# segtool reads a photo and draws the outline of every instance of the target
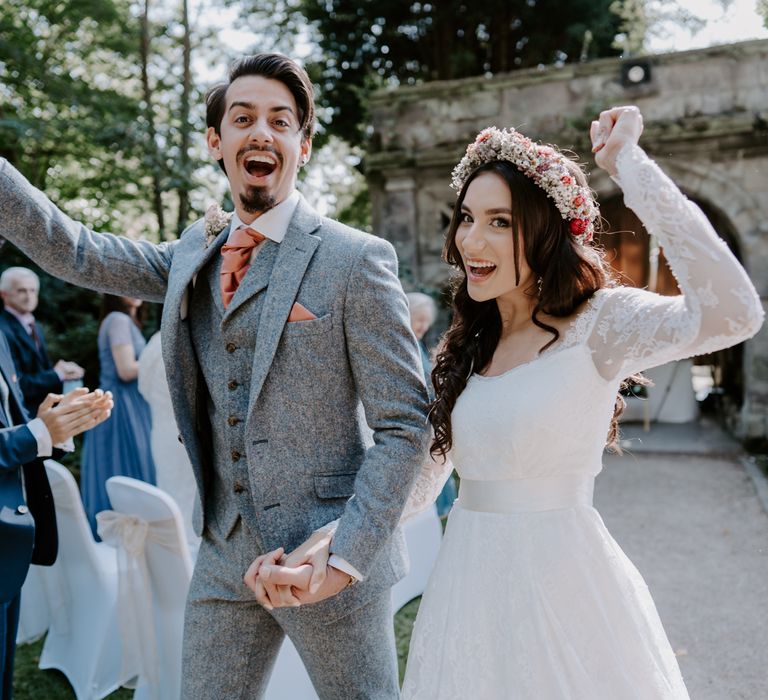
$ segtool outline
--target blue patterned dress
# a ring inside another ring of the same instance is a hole
[[[128,476],[154,484],[156,480],[150,445],[151,418],[149,406],[139,392],[137,380],[123,381],[119,377],[112,353],[112,346],[132,344],[137,359],[147,342],[129,315],[119,312],[112,312],[104,320],[99,328],[98,343],[100,366],[100,389],[113,392],[114,408],[109,419],[86,433],[81,463],[81,490],[84,506],[94,534],[96,534],[95,514],[110,507],[105,485],[107,479],[116,475]]]

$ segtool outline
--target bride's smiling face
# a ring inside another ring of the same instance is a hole
[[[511,295],[518,295],[532,284],[533,275],[522,250],[522,236],[514,236],[512,225],[512,197],[508,184],[499,174],[492,172],[482,172],[470,182],[461,206],[461,219],[456,232],[455,241],[466,272],[468,293],[474,301],[481,302]],[[518,256],[520,274],[518,279],[515,270],[515,238],[521,240]]]

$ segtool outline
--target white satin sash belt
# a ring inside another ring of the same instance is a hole
[[[593,505],[594,476],[566,474],[548,477],[495,480],[479,480],[461,479],[457,504],[465,510],[509,514],[546,511]]]
[[[148,540],[170,551],[178,551],[178,537],[175,519],[148,521],[141,518],[106,509],[96,514],[97,530],[103,541],[117,550],[118,566],[118,620],[123,648],[123,664],[128,668],[139,667],[139,686],[148,685],[146,697],[152,700],[164,700],[158,696],[160,675],[150,576],[145,555],[145,548]]]

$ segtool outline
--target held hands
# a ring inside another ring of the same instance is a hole
[[[616,159],[620,151],[625,144],[637,144],[643,129],[642,115],[636,106],[622,106],[602,111],[597,120],[591,122],[590,135],[593,146],[592,151],[595,155],[595,162],[612,176],[616,174]]]
[[[50,434],[54,445],[64,442],[70,438],[83,432],[106,420],[110,415],[113,405],[112,392],[104,392],[100,389],[90,393],[87,388],[82,387],[74,390],[63,396],[58,394],[49,394],[39,407],[37,415],[44,423]]]
[[[345,588],[351,580],[349,575],[333,567],[328,565],[329,551],[333,533],[318,531],[288,556],[284,556],[284,550],[280,548],[257,558],[250,566],[244,577],[245,584],[253,591],[257,601],[270,611],[275,607],[296,607],[302,604],[315,603],[335,595]]]

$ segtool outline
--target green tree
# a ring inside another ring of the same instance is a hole
[[[469,3],[464,0],[444,0],[440,2],[414,2],[410,0],[272,0],[268,2],[243,0],[243,18],[249,18],[254,29],[267,19],[283,32],[284,46],[308,30],[319,46],[319,53],[308,62],[307,68],[320,90],[320,101],[330,119],[328,131],[359,145],[364,142],[367,128],[366,97],[372,89],[389,84],[411,84],[423,81],[451,79],[509,71],[518,68],[574,61],[618,53],[612,45],[621,20],[609,9],[614,0],[576,0],[566,3],[555,0],[499,0],[483,3]]]
[[[135,175],[140,163],[134,155],[142,143],[136,61],[139,46],[136,21],[132,18],[127,0],[4,0],[0,9],[0,152],[35,184],[73,214],[99,227],[117,222],[127,203],[135,198]]]
[[[141,23],[141,8],[131,0],[4,0],[0,6],[0,152],[68,214],[94,228],[154,237],[160,227],[153,220],[153,187],[159,192],[162,206],[172,209],[165,192],[191,182],[189,159],[181,158],[183,123],[190,121],[189,109],[177,108],[181,96],[195,90],[167,67],[173,65],[178,76],[185,68],[180,49],[186,38],[177,28],[183,24],[181,3],[176,9],[179,20]],[[2,247],[0,271],[11,265],[22,265],[37,270],[41,278],[41,303],[37,314],[45,326],[52,356],[76,360],[86,368],[88,385],[98,384],[96,337],[100,295],[73,287],[44,273],[10,244]],[[154,102],[160,103],[154,133],[148,118]],[[174,165],[182,162],[184,177]]]

